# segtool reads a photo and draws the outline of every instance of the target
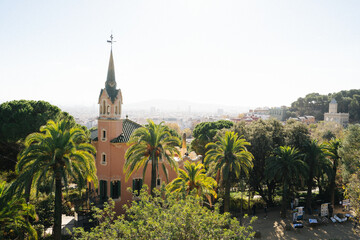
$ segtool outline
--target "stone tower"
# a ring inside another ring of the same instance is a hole
[[[329,104],[329,113],[337,113],[337,105],[338,107],[337,101],[333,98]]]

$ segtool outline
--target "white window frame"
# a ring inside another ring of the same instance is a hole
[[[106,153],[103,152],[101,155],[100,164],[106,166],[108,161],[107,158]],[[105,161],[104,159],[105,156]]]

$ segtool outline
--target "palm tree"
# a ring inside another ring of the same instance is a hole
[[[331,204],[334,209],[335,197],[335,193],[336,181],[335,183],[336,178],[337,168],[341,160],[341,158],[339,155],[338,151],[341,146],[341,141],[338,139],[331,139],[326,145],[326,154],[332,161],[332,174],[330,183],[331,203]]]
[[[283,188],[282,199],[281,216],[286,218],[286,211],[288,199],[288,194],[289,186],[294,182],[306,175],[307,169],[306,163],[302,160],[302,156],[297,149],[286,146],[282,146],[274,150],[275,155],[271,158],[266,161],[265,171],[268,179],[278,181],[282,183]]]
[[[96,151],[94,147],[90,144],[85,142],[87,140],[86,135],[83,129],[71,126],[69,122],[64,120],[57,122],[49,120],[46,125],[42,126],[39,133],[31,133],[25,140],[25,149],[19,154],[16,168],[20,175],[13,185],[21,191],[30,183],[38,188],[43,182],[47,182],[55,192],[54,223],[53,231],[54,239],[61,239],[61,225],[62,203],[62,190],[63,184],[66,188],[70,179],[80,186],[84,186],[87,181],[93,181],[95,186],[97,185],[96,169],[94,155]]]
[[[215,143],[210,143],[206,145],[206,148],[210,150],[206,151],[205,162],[207,165],[214,161],[215,165],[215,169],[221,176],[225,184],[224,209],[225,212],[229,212],[230,200],[231,174],[235,174],[238,178],[242,172],[248,177],[250,169],[253,167],[253,155],[247,150],[246,146],[251,145],[242,136],[238,137],[237,133],[226,131],[224,137],[219,137],[219,141]]]
[[[190,163],[188,160],[184,165],[185,170],[179,169],[179,173],[178,177],[171,182],[167,187],[171,192],[180,192],[184,191],[188,194],[192,192],[195,188],[197,195],[201,196],[205,194],[211,206],[211,196],[218,197],[214,189],[217,185],[217,182],[211,177],[207,177],[205,173],[204,165],[200,163],[196,164],[197,163]]]
[[[8,192],[9,188],[6,186],[6,182],[2,181],[0,183],[0,239],[6,238],[10,239],[19,236],[21,236],[25,231],[28,235],[28,239],[37,239],[37,233],[30,223],[28,218],[36,218],[35,210],[33,205],[26,204],[24,198],[18,198]]]
[[[145,177],[145,173],[148,165],[151,164],[151,192],[153,195],[153,190],[156,186],[156,179],[159,173],[159,162],[161,162],[162,168],[168,182],[168,172],[165,163],[166,161],[172,169],[178,170],[178,165],[174,157],[175,152],[180,156],[179,150],[175,147],[180,145],[180,141],[178,137],[172,136],[167,126],[165,126],[163,122],[157,125],[152,120],[148,120],[148,124],[143,127],[136,129],[132,134],[129,141],[129,145],[131,145],[125,154],[125,159],[124,172],[126,175],[126,182],[130,177],[130,176],[140,168],[143,167],[143,178]]]
[[[307,210],[311,213],[312,192],[314,177],[318,177],[322,175],[323,175],[324,172],[328,172],[329,168],[329,163],[327,159],[325,159],[325,157],[324,150],[325,152],[324,146],[319,144],[317,140],[313,140],[306,145],[305,146],[305,160],[308,165],[307,186],[307,195],[306,204]]]

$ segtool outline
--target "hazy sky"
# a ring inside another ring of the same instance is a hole
[[[104,1],[22,1],[0,0],[0,102],[18,99],[46,100],[54,104],[83,104],[91,106],[97,103],[99,92],[105,84],[110,48],[106,41],[112,32],[116,41],[113,47],[117,83],[123,92],[124,104],[156,99],[189,100],[195,102],[255,107],[289,105],[299,97],[312,92],[326,93],[359,88],[360,70],[360,1],[330,1],[287,1],[251,0],[247,1],[175,0],[154,1],[150,0]]]

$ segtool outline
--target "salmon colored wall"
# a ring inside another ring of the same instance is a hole
[[[140,169],[131,176],[127,182],[125,180],[125,175],[123,171],[125,160],[125,153],[129,146],[125,143],[110,143],[111,140],[119,136],[122,132],[123,123],[120,118],[121,114],[121,94],[119,90],[118,98],[112,103],[107,94],[105,89],[104,89],[99,99],[98,137],[98,141],[93,143],[97,151],[96,158],[97,176],[99,181],[102,180],[107,180],[107,196],[110,197],[110,181],[121,180],[121,197],[118,199],[114,199],[115,203],[115,210],[117,214],[124,213],[123,205],[132,201],[132,194],[126,190],[132,187],[132,180],[138,178],[143,178],[142,174],[143,168]],[[151,166],[148,166],[143,184],[150,186],[151,184]],[[177,173],[169,167],[167,167],[169,174],[169,182],[177,177]],[[161,183],[166,182],[166,178],[161,167],[159,175]],[[110,107],[110,113],[103,112],[103,103],[104,99],[106,103],[106,110],[108,105]],[[106,154],[106,165],[101,164],[103,152]],[[118,114],[115,114],[115,105],[118,105]],[[102,139],[104,129],[106,132],[106,139]]]
[[[124,213],[122,206],[127,203],[130,203],[132,200],[132,194],[126,190],[129,188],[132,188],[132,180],[138,178],[143,178],[142,174],[143,168],[140,169],[131,176],[127,182],[125,180],[125,175],[123,171],[125,160],[125,153],[129,146],[125,143],[110,143],[109,139],[114,139],[110,137],[103,143],[99,137],[98,142],[93,144],[97,148],[96,163],[98,180],[107,180],[107,196],[110,197],[110,181],[121,180],[121,197],[118,199],[114,199],[115,203],[115,211],[119,214]],[[104,128],[109,129],[114,129],[115,133],[122,125],[122,120],[115,121],[103,120],[99,119],[98,130],[98,136],[100,136],[100,129]],[[147,171],[145,177],[144,183],[150,187],[151,183],[151,166],[148,166]],[[169,164],[167,168],[168,170],[169,182],[176,178],[177,174],[174,170],[170,169]],[[163,182],[167,183],[165,175],[160,167],[159,177],[161,180],[161,185]],[[101,164],[102,152],[105,152],[107,157],[107,164],[105,165]],[[112,132],[109,136],[113,136]],[[119,132],[117,136],[120,134]]]

